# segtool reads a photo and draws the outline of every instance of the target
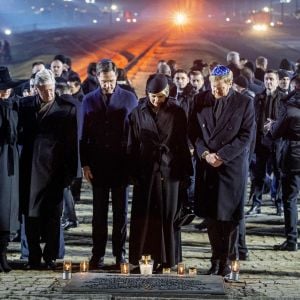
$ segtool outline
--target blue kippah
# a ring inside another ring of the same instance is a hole
[[[229,74],[230,73],[230,69],[223,65],[217,65],[212,71],[211,75],[214,76],[224,76]]]

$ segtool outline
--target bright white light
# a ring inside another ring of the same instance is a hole
[[[270,8],[266,6],[262,9],[264,12],[268,12],[266,13],[270,12]]]
[[[121,20],[118,16],[116,19],[117,22],[120,22]]]
[[[251,24],[252,22],[252,20],[251,19],[247,19],[246,22],[246,24]]]
[[[42,6],[40,9],[41,13],[42,12],[45,10]]]
[[[230,18],[228,17],[224,20],[226,20],[226,22],[230,22]]]
[[[273,27],[275,26],[275,23],[274,22],[270,22],[270,26]]]
[[[111,10],[117,10],[118,7],[116,6],[118,5],[112,4],[111,6]]]
[[[175,24],[180,25],[184,25],[186,24],[188,19],[186,14],[182,12],[177,12],[174,17]]]
[[[253,29],[256,31],[266,31],[267,29],[267,25],[265,24],[255,24],[254,26],[253,24]]]
[[[86,3],[89,3],[94,4],[95,2],[95,0],[85,0]]]
[[[132,21],[134,23],[138,22],[137,21],[137,19],[133,18]]]
[[[98,22],[98,20],[94,19],[91,21],[95,24],[99,23]]]
[[[131,19],[127,19],[127,21],[126,19],[127,23],[131,23]]]
[[[12,34],[12,30],[7,28],[7,29],[4,30],[4,34],[7,35],[11,35]]]

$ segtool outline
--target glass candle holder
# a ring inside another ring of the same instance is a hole
[[[154,262],[151,258],[151,255],[142,255],[141,261],[140,259],[139,262],[140,271],[141,275],[152,275],[153,270],[153,266]]]
[[[71,260],[65,260],[63,263],[63,278],[64,280],[68,280],[71,279],[72,275],[72,264]]]
[[[196,276],[197,274],[197,267],[189,267],[189,268],[188,272],[189,276]]]
[[[171,272],[171,268],[163,268],[162,273],[165,274],[170,274]]]
[[[121,262],[120,267],[121,274],[129,275],[130,273],[130,268],[129,263],[122,263]]]
[[[185,264],[183,262],[179,262],[181,263],[178,263],[177,268],[177,274],[181,276],[185,275]]]
[[[234,281],[238,281],[239,280],[240,264],[239,260],[235,260],[231,262],[231,268],[230,279]]]
[[[87,273],[89,270],[89,262],[86,260],[82,261],[80,263],[80,272],[83,273]]]

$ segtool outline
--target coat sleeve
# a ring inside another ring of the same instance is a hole
[[[288,109],[284,108],[278,120],[272,124],[270,131],[271,134],[273,139],[277,139],[284,136],[288,127],[288,121],[287,110]]]
[[[82,167],[87,166],[89,166],[88,153],[88,129],[87,122],[88,124],[87,104],[86,97],[84,97],[82,106],[80,122],[81,129],[79,130],[80,134],[80,143],[79,141],[80,147],[80,157],[81,165]]]
[[[218,154],[225,163],[229,162],[235,158],[239,155],[244,151],[245,147],[249,146],[250,143],[253,136],[253,131],[255,128],[255,113],[253,105],[253,101],[247,98],[247,104],[245,107],[244,113],[241,125],[237,134],[233,140],[220,149],[219,148]]]

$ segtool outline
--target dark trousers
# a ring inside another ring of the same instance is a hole
[[[55,216],[55,217],[42,218],[32,217],[25,217],[25,230],[27,238],[29,253],[28,259],[29,263],[37,264],[40,263],[42,256],[45,262],[52,260],[56,260],[59,251],[60,229],[60,217]],[[43,252],[40,245],[42,236],[42,241],[46,243]]]
[[[256,153],[256,161],[254,167],[254,187],[253,202],[253,206],[258,205],[256,206],[261,206],[262,202],[262,197],[264,189],[265,179],[269,164],[271,165],[275,179],[276,185],[276,191],[273,191],[273,195],[275,199],[275,206],[281,206],[282,202],[280,191],[281,181],[281,176],[275,151],[270,151],[266,148]]]
[[[282,184],[283,204],[284,210],[285,228],[285,232],[287,239],[288,243],[297,243],[298,232],[297,229],[298,216],[297,205],[297,198],[300,188],[300,173],[293,173],[289,174],[285,174],[282,178]]]
[[[82,177],[77,178],[73,179],[70,187],[72,195],[73,196],[74,202],[76,202],[80,201],[81,188],[82,184]]]
[[[208,225],[208,236],[210,241],[212,252],[212,256],[211,261],[219,261],[224,264],[229,262],[229,260],[233,260],[237,257],[233,257],[235,250],[238,232],[238,222],[228,221],[220,221],[212,219],[207,219]]]
[[[248,249],[246,243],[246,231],[245,220],[244,218],[239,221],[238,228],[237,241],[235,255],[234,255],[237,260],[239,258],[239,254],[245,255],[248,253]]]
[[[75,204],[74,200],[70,187],[68,187],[64,189],[63,198],[63,213],[62,220],[65,221],[71,221],[75,223],[77,222],[77,218],[75,208]]]
[[[111,190],[112,203],[113,219],[112,242],[113,255],[118,258],[125,255],[125,245],[127,230],[127,215],[128,207],[127,186],[123,185],[118,187],[93,187],[93,212],[92,229],[93,247],[92,252],[94,256],[99,258],[104,256],[108,235],[108,219],[109,193]]]

